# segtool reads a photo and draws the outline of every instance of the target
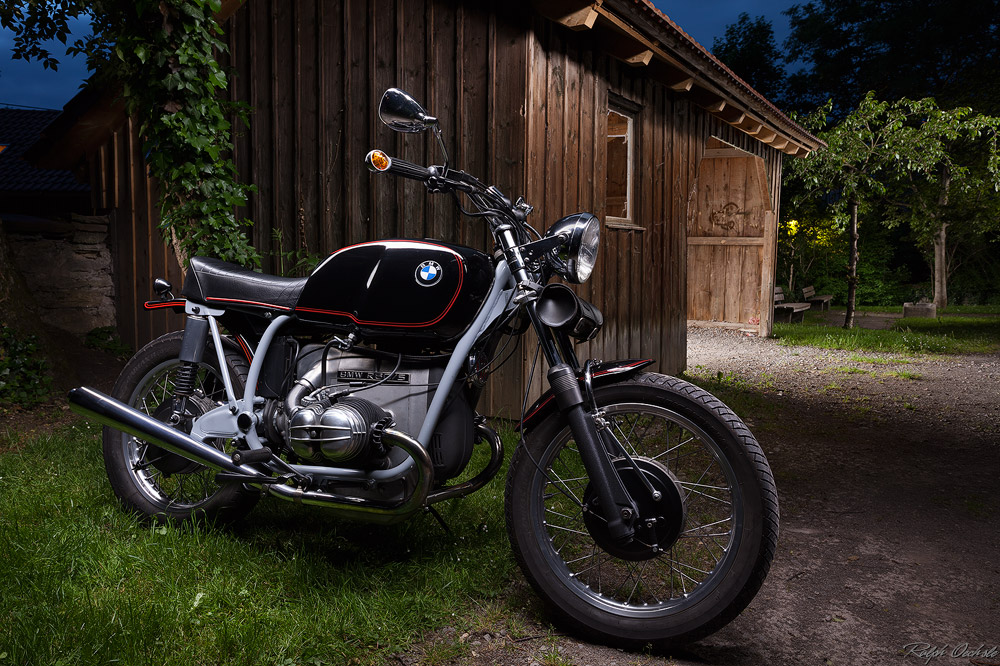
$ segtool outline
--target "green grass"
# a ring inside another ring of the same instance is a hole
[[[916,353],[994,353],[1000,350],[1000,317],[940,317],[935,319],[912,318],[896,320],[891,330],[876,330],[857,327],[849,330],[837,327],[803,324],[775,323],[774,335],[784,345],[805,345],[823,348],[842,349],[865,352]]]
[[[777,409],[773,401],[767,397],[766,391],[776,388],[774,375],[762,373],[749,380],[730,372],[724,373],[720,371],[713,375],[699,365],[683,373],[682,378],[710,392],[723,402],[739,416],[745,420],[766,428],[771,421]]]
[[[938,315],[964,314],[1000,315],[1000,305],[949,305],[948,307],[938,310]],[[903,312],[903,308],[900,304],[899,306],[856,306],[856,312],[863,313],[894,313],[899,314]],[[835,306],[836,309],[845,310],[844,305]]]
[[[396,526],[376,527],[336,520],[325,512],[266,499],[235,529],[141,525],[119,508],[103,471],[98,428],[82,423],[52,435],[20,441],[18,435],[0,435],[0,495],[0,618],[0,665],[91,664],[264,664],[313,666],[380,663],[437,628],[471,622],[469,608],[503,602],[500,596],[515,570],[502,522],[503,473],[478,494],[437,505],[453,534],[446,534],[430,515],[420,515]],[[437,658],[446,659],[455,646],[442,646]]]
[[[911,380],[918,380],[922,378],[922,374],[909,371],[891,371],[883,373],[883,376],[887,376],[904,379]]]
[[[912,360],[908,359],[892,357],[874,357],[864,356],[857,354],[853,354],[848,357],[848,360],[859,363],[868,363],[876,365],[907,364],[912,363]]]

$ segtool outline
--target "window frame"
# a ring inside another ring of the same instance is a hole
[[[645,227],[637,223],[636,214],[638,207],[636,181],[637,162],[636,147],[639,143],[638,136],[640,106],[624,98],[609,91],[607,109],[605,116],[605,141],[610,138],[608,123],[610,114],[614,113],[625,118],[628,122],[626,138],[627,161],[626,195],[626,217],[619,217],[611,215],[605,212],[605,225],[610,228],[640,231],[644,231]],[[606,155],[605,160],[605,208],[607,205],[607,184],[608,164]]]

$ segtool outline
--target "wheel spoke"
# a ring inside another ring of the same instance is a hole
[[[719,463],[723,453],[715,442],[698,425],[670,410],[641,403],[605,406],[610,432],[632,458],[635,469],[652,481],[659,468],[664,476],[655,483],[674,483],[680,491],[685,518],[673,543],[655,551],[656,540],[665,537],[658,527],[640,527],[631,544],[613,544],[599,512],[583,513],[583,500],[593,493],[578,447],[568,427],[555,436],[541,456],[535,469],[534,514],[546,536],[543,554],[551,563],[552,571],[570,578],[583,597],[602,607],[618,606],[626,616],[640,606],[644,611],[673,608],[693,595],[697,598],[725,578],[722,572],[731,566],[735,534],[734,519],[742,510],[742,491],[735,483],[729,462]],[[626,484],[635,484],[639,479],[622,477]],[[640,507],[640,516],[652,509]]]

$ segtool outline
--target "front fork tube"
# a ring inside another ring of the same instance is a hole
[[[579,363],[572,349],[572,344],[563,332],[554,332],[540,321],[535,309],[535,303],[531,302],[526,305],[527,312],[538,337],[543,352],[549,365],[548,379],[560,411],[567,420],[578,447],[589,477],[597,493],[599,514],[607,521],[610,535],[622,543],[628,543],[634,536],[634,523],[638,516],[637,507],[625,489],[599,434],[594,414],[587,410],[594,409],[596,405],[586,405],[577,377]],[[568,365],[560,355],[560,350],[573,365]],[[592,393],[586,397],[593,403]],[[588,394],[592,390],[588,380]],[[585,511],[595,507],[584,507]]]
[[[628,543],[634,536],[634,523],[638,516],[637,507],[625,489],[599,434],[593,415],[584,409],[584,399],[575,371],[568,365],[563,363],[553,366],[548,372],[548,379],[560,410],[567,420],[579,449],[585,467],[596,492],[599,505],[597,512],[607,521],[609,533],[619,543]],[[585,507],[584,511],[594,511],[595,507]]]

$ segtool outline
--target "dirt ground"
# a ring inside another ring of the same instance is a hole
[[[889,664],[1000,665],[1000,388],[1000,356],[898,357],[874,356],[880,363],[858,363],[846,352],[779,346],[776,341],[743,336],[739,333],[689,329],[689,372],[711,377],[721,372],[762,390],[768,407],[746,418],[766,451],[778,484],[781,515],[779,547],[768,578],[754,602],[733,623],[700,642],[665,655],[629,653],[587,643],[574,636],[561,636],[547,625],[545,613],[522,582],[510,594],[525,599],[525,608],[495,627],[461,637],[469,645],[466,655],[447,664],[622,665],[884,665]],[[422,649],[397,657],[397,664],[425,663]],[[523,628],[517,640],[501,632],[512,624]],[[864,317],[862,325],[885,326],[877,317]]]

